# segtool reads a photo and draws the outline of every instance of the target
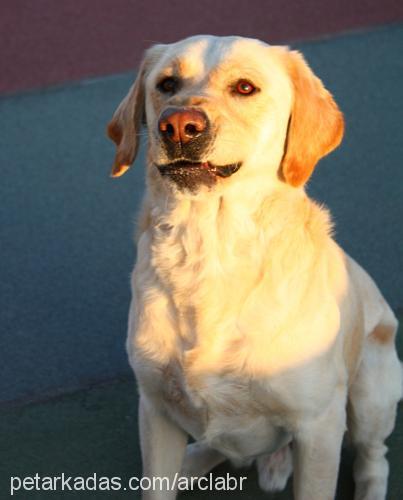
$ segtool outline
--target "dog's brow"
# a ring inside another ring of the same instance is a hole
[[[264,75],[255,67],[248,65],[243,66],[240,64],[233,61],[225,61],[212,68],[209,72],[207,76],[210,81],[214,80],[217,78],[221,78],[221,75],[224,75],[226,80],[234,80],[244,78],[249,79],[256,84],[262,85],[264,79]]]
[[[183,59],[178,56],[176,56],[165,64],[162,68],[158,73],[158,78],[174,76],[183,78],[185,75]]]
[[[158,76],[160,77],[175,76],[181,76],[180,69],[179,59],[175,58],[163,65],[163,66],[158,72]]]
[[[172,72],[172,73],[176,75],[181,76],[183,75],[183,59],[178,56],[177,56],[173,58],[169,66],[169,68]]]
[[[178,74],[184,77],[193,77],[205,74],[206,70],[206,43],[198,43],[190,46],[176,55],[171,62]]]

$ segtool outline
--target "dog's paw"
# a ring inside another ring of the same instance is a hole
[[[292,458],[290,446],[288,445],[271,454],[262,456],[257,459],[257,466],[259,481],[259,485],[264,491],[271,492],[280,491],[284,489],[292,472]]]

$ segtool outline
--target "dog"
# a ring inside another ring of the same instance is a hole
[[[139,386],[139,425],[144,476],[173,478],[177,474],[201,477],[227,458],[236,463],[257,462],[260,486],[267,491],[282,490],[292,472],[294,496],[296,500],[331,500],[335,495],[342,440],[346,430],[356,450],[354,468],[355,500],[383,500],[387,490],[388,465],[384,441],[393,430],[398,402],[402,395],[402,368],[395,349],[396,318],[370,276],[333,241],[330,212],[310,199],[303,188],[319,160],[337,147],[343,138],[344,118],[335,101],[298,51],[240,37],[195,36],[169,45],[155,45],[146,52],[134,84],[117,109],[107,129],[117,148],[111,176],[118,177],[127,171],[136,156],[143,123],[147,128],[146,192],[138,224],[138,254],[131,281],[133,298],[129,312],[127,352]],[[175,499],[177,491],[144,491],[144,500]],[[195,441],[187,445],[189,435]]]

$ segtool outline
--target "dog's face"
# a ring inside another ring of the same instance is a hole
[[[118,145],[112,176],[122,175],[134,160],[142,121],[146,123],[148,131],[150,169],[158,170],[161,181],[181,190],[195,192],[202,185],[211,189],[255,173],[297,186],[302,185],[308,178],[318,160],[338,145],[343,135],[343,118],[331,96],[313,74],[300,55],[283,47],[271,47],[260,41],[235,37],[196,36],[170,45],[156,45],[146,53],[136,81],[117,110],[108,128],[109,135]]]

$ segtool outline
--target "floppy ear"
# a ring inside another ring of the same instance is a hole
[[[138,136],[141,126],[142,117],[144,112],[144,72],[141,67],[137,78],[126,96],[119,105],[114,114],[107,128],[107,134],[116,144],[116,152],[111,174],[112,177],[118,177],[124,174],[129,168],[134,161],[137,153],[139,141]]]
[[[144,82],[146,71],[155,61],[155,56],[158,56],[163,48],[163,45],[156,45],[147,51],[142,62],[136,79],[129,91],[116,110],[107,128],[107,133],[110,139],[114,141],[117,147],[114,161],[111,173],[111,177],[118,177],[124,174],[128,170],[135,159],[137,153],[139,142],[139,134],[145,113],[145,87]]]
[[[300,53],[296,51],[290,51],[285,53],[286,66],[292,82],[294,91],[294,99],[288,129],[284,154],[281,166],[281,175],[287,183],[295,187],[303,185],[309,178],[316,164],[321,158],[329,153],[339,145],[343,137],[344,125],[343,115],[337,106],[332,96],[325,88],[320,79],[316,77]]]

